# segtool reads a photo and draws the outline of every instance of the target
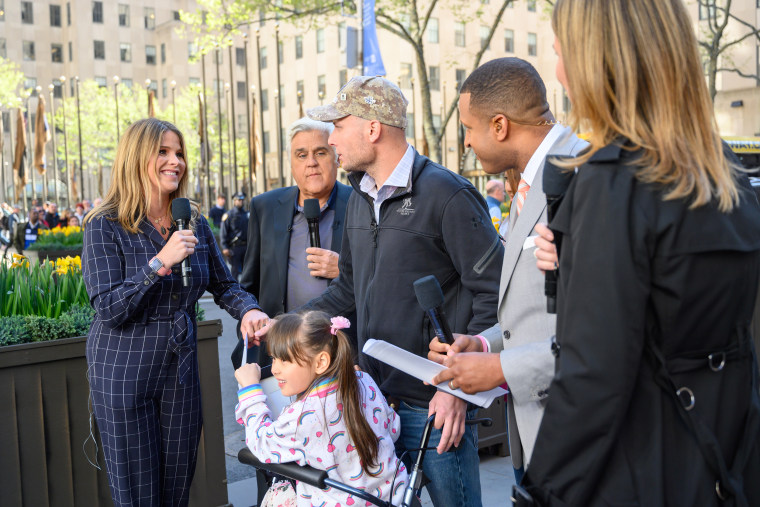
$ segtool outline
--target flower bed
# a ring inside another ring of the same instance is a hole
[[[47,230],[41,230],[36,241],[27,250],[39,251],[42,250],[77,250],[81,251],[83,244],[83,232],[81,227],[77,226],[68,226]]]

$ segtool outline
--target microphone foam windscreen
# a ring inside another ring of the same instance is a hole
[[[191,215],[191,208],[189,200],[186,198],[175,198],[171,204],[171,209],[172,217],[174,221],[182,220],[186,223],[190,221]]]
[[[304,199],[304,214],[307,220],[320,219],[320,209],[319,200],[315,198],[310,199]]]
[[[443,306],[444,298],[439,282],[434,275],[429,275],[416,280],[413,284],[417,299],[421,307],[426,311],[434,308],[438,306]]]

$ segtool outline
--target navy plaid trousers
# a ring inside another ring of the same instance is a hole
[[[238,320],[249,310],[259,308],[255,300],[232,279],[205,219],[199,218],[195,233],[200,242],[190,260],[192,271],[190,287],[183,287],[178,265],[169,276],[159,277],[147,264],[167,243],[149,222],[140,223],[141,233],[128,233],[114,220],[98,216],[85,226],[82,268],[87,291],[96,313],[87,341],[88,375],[95,417],[100,431],[112,495],[116,506],[187,506],[190,486],[194,472],[202,422],[196,346],[195,304],[206,289],[212,293],[217,304]]]

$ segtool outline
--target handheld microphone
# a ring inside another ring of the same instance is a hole
[[[176,198],[171,202],[172,218],[177,224],[179,230],[185,230],[188,228],[191,216],[191,209],[189,200],[186,198]],[[190,286],[190,275],[192,270],[188,259],[187,257],[181,261],[181,274],[184,288]]]
[[[427,314],[434,328],[435,333],[439,341],[443,343],[453,344],[455,341],[447,321],[443,308],[444,298],[442,290],[438,281],[434,275],[430,275],[416,280],[413,284],[416,296],[419,304]]]
[[[543,175],[543,190],[545,194],[547,203],[547,220],[551,222],[560,206],[565,193],[566,192],[575,173],[574,171],[558,167],[550,160],[563,158],[558,156],[547,155]],[[547,313],[556,314],[557,296],[557,280],[558,274],[557,269],[545,272],[545,294],[547,298]],[[555,233],[555,238],[554,242],[559,256],[559,252],[561,241],[561,234]]]
[[[311,247],[321,248],[319,229],[319,225],[320,213],[321,215],[319,200],[315,198],[304,200],[304,212],[308,225],[310,244]]]

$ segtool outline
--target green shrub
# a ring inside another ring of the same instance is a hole
[[[69,311],[61,315],[58,320],[62,322],[65,322],[71,325],[73,332],[72,336],[83,336],[88,334],[91,325],[95,314],[94,309],[89,306],[77,305],[72,307]]]
[[[53,340],[75,336],[71,323],[59,319],[55,319],[42,316],[32,315],[28,315],[25,317],[27,329],[31,337],[31,342],[36,342]]]
[[[0,346],[13,345],[23,343],[27,343],[31,341],[31,336],[27,328],[25,317],[21,315],[14,315],[12,316],[0,317]]]

